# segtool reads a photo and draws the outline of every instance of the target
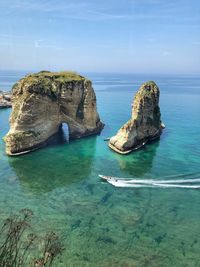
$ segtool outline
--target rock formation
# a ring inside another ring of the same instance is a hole
[[[0,109],[7,108],[8,108],[12,107],[11,100],[11,92],[6,92],[0,91]]]
[[[103,124],[100,120],[96,107],[96,98],[91,81],[75,73],[69,72],[64,72],[54,73],[46,71],[43,71],[38,73],[27,75],[16,83],[13,87],[13,110],[10,119],[10,130],[4,139],[6,143],[6,153],[10,155],[16,155],[29,152],[47,144],[50,138],[56,134],[62,126],[62,123],[67,123],[69,130],[69,138],[72,139],[99,133],[103,127]]]
[[[155,82],[151,81],[143,84],[136,94],[134,100],[132,108],[132,116],[130,120],[121,127],[117,134],[110,139],[109,143],[109,147],[115,151],[122,154],[127,154],[143,146],[148,142],[158,138],[161,134],[164,126],[161,121],[161,117],[159,105],[159,89]]]

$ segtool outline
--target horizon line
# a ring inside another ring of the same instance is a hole
[[[2,71],[9,72],[19,72],[36,73],[42,71],[60,72],[65,71],[72,71],[77,73],[81,73],[102,74],[109,74],[132,75],[169,75],[173,76],[178,75],[182,75],[200,76],[200,73],[183,73],[179,72],[175,73],[165,72],[144,72],[126,71],[102,71],[80,70],[65,69],[61,68],[58,70],[56,67],[54,70],[50,68],[51,69],[47,69],[41,68],[40,70],[36,69],[1,69],[0,67],[0,72],[4,72]]]

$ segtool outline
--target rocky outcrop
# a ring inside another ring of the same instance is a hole
[[[125,124],[121,127],[117,134],[110,139],[109,143],[109,147],[115,151],[122,154],[127,154],[142,147],[148,142],[158,138],[161,134],[164,126],[161,121],[161,117],[159,105],[159,89],[155,82],[151,81],[143,84],[138,91],[135,96],[134,101],[132,108],[132,116],[130,120]]]
[[[69,138],[72,139],[99,133],[103,127],[103,124],[100,120],[96,106],[96,98],[91,81],[75,73],[67,72],[52,73],[52,72],[43,71],[38,73],[29,75],[18,81],[13,87],[13,110],[10,119],[10,130],[4,139],[6,143],[6,153],[10,155],[16,155],[29,152],[47,144],[47,143],[52,136],[58,132],[63,123],[67,123],[69,130]]]
[[[8,108],[12,107],[11,98],[12,95],[11,92],[6,92],[0,91],[0,109],[7,108]]]

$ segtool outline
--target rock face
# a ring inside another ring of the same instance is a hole
[[[13,87],[13,110],[10,119],[10,130],[4,139],[6,143],[6,153],[10,155],[16,155],[29,152],[45,145],[49,140],[53,136],[57,133],[62,126],[62,123],[67,123],[69,131],[69,138],[72,139],[99,133],[103,129],[103,124],[100,120],[96,106],[96,98],[91,81],[75,73],[67,72],[52,73],[52,72],[43,71],[38,73],[29,75],[18,81]]]
[[[130,120],[121,127],[117,134],[110,139],[109,143],[109,147],[115,151],[122,154],[127,154],[143,146],[148,142],[153,140],[157,138],[161,135],[162,131],[163,125],[161,121],[161,117],[159,105],[159,89],[155,82],[151,81],[143,84],[138,91],[135,96],[134,101],[132,108],[132,116]]]
[[[12,107],[11,98],[12,94],[11,96],[11,92],[6,92],[0,91],[0,109],[7,108],[8,108]]]

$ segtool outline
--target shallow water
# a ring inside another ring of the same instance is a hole
[[[51,229],[58,231],[65,241],[66,249],[61,263],[56,266],[118,266],[200,266],[200,191],[191,189],[161,188],[116,188],[109,184],[102,182],[98,177],[99,173],[112,176],[147,179],[162,179],[167,176],[177,176],[184,179],[200,178],[200,77],[175,77],[161,76],[149,77],[145,75],[123,75],[87,74],[92,79],[98,102],[98,110],[102,120],[106,125],[101,135],[85,138],[66,144],[51,146],[20,157],[7,157],[4,152],[4,144],[2,138],[9,129],[8,121],[10,110],[0,110],[0,221],[10,214],[25,207],[31,208],[35,213],[34,227],[36,231],[44,231]],[[142,82],[151,79],[156,81],[161,91],[160,103],[163,121],[166,127],[159,141],[147,145],[141,150],[126,156],[119,155],[109,150],[104,139],[113,135],[120,126],[130,118],[131,104],[135,91]],[[0,72],[0,90],[5,83],[7,91],[21,74],[17,73]]]

